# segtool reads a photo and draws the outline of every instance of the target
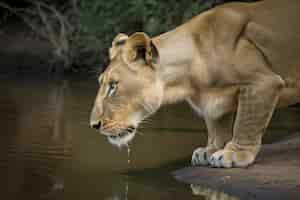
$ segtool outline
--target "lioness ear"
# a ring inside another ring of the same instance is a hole
[[[119,33],[114,39],[112,43],[112,47],[109,50],[109,55],[111,61],[118,53],[119,53],[121,48],[126,42],[128,38],[128,35],[121,33]]]
[[[143,59],[146,63],[147,64],[151,66],[158,60],[158,53],[157,49],[153,43],[148,35],[142,32],[138,32],[133,34],[133,35],[129,37],[124,47],[124,54],[125,58],[128,62],[132,62],[137,60],[139,59]]]

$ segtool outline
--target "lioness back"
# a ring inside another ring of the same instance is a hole
[[[250,12],[251,22],[248,26],[246,32],[246,36],[250,38],[264,54],[270,63],[272,70],[281,75],[285,79],[293,79],[300,80],[300,74],[298,72],[300,68],[300,25],[299,21],[300,17],[300,4],[298,0],[266,0],[252,6]]]
[[[264,0],[262,1],[248,4],[242,3],[230,3],[223,5],[196,17],[190,21],[190,27],[195,33],[195,37],[206,38],[197,44],[202,48],[204,41],[209,48],[212,55],[217,55],[217,58],[211,56],[210,62],[214,62],[211,66],[218,66],[217,69],[223,75],[232,71],[232,63],[243,63],[245,59],[245,55],[250,53],[248,48],[242,56],[237,56],[239,49],[239,44],[243,43],[245,40],[252,45],[259,56],[261,56],[265,66],[278,75],[285,81],[285,88],[282,93],[279,105],[289,105],[300,101],[300,55],[300,28],[299,24],[300,14],[300,4],[298,0]],[[218,43],[215,49],[215,43]],[[248,69],[240,69],[242,71]]]

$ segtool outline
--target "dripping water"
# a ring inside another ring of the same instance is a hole
[[[129,144],[126,145],[127,149],[127,163],[130,164],[130,148]]]
[[[127,180],[126,182],[125,193],[125,200],[128,200],[129,184]]]

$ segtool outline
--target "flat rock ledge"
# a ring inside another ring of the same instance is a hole
[[[204,195],[212,194],[212,191],[217,191],[222,194],[231,195],[238,199],[245,200],[251,199],[262,200],[300,200],[300,133],[283,141],[271,144],[264,145],[256,160],[255,164],[247,168],[239,169],[241,168],[224,169],[205,167],[188,167],[172,172],[173,176],[180,181],[188,184],[192,184],[192,189],[195,194]]]

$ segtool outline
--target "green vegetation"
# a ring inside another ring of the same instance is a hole
[[[125,1],[113,0],[108,1],[98,0],[92,0],[88,1],[82,1],[80,4],[80,19],[83,32],[96,36],[100,41],[101,46],[108,46],[115,35],[120,32],[129,33],[129,34],[136,31],[145,31],[151,35],[155,35],[168,30],[182,23],[188,19],[206,9],[212,4],[213,0],[189,0],[181,1],[167,0],[163,1],[159,0],[129,0]]]
[[[87,1],[81,1],[79,4],[80,13],[79,17],[80,21],[81,38],[83,43],[90,49],[97,50],[102,54],[101,58],[106,57],[107,50],[116,34],[121,32],[129,34],[138,31],[143,31],[153,36],[171,29],[184,22],[193,16],[198,14],[202,11],[209,8],[212,4],[214,0],[187,0],[183,1],[167,0],[163,1],[159,0],[129,0],[125,1],[113,0],[108,1],[100,0],[91,0]]]
[[[128,0],[124,1],[116,0],[68,0],[64,1],[58,0],[53,1],[47,0],[19,0],[18,3],[10,3],[11,1],[0,2],[0,6],[2,10],[6,11],[5,17],[7,20],[7,13],[17,16],[40,37],[48,41],[53,48],[53,60],[63,66],[65,70],[80,69],[85,69],[105,64],[107,60],[106,55],[109,47],[114,36],[120,32],[130,34],[137,31],[144,31],[153,36],[171,29],[183,23],[195,15],[211,7],[216,3],[221,3],[225,1],[215,0],[184,0],[180,1],[170,0]],[[4,14],[0,17],[4,18]]]

